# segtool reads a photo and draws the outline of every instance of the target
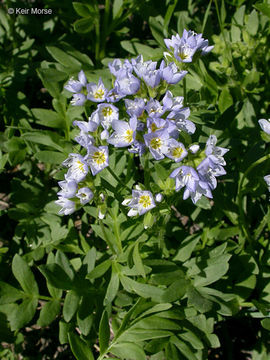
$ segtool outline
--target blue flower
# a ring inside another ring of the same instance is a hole
[[[158,100],[155,100],[151,98],[147,103],[145,107],[146,110],[149,116],[154,118],[162,116],[164,114],[165,110],[161,104],[160,104]]]
[[[81,70],[78,75],[78,79],[80,80],[74,80],[74,78],[72,78],[68,81],[67,85],[64,86],[65,89],[73,93],[79,93],[82,89],[82,88],[86,86],[87,82],[86,76],[85,75],[83,71],[84,70]]]
[[[163,98],[162,102],[163,104],[163,108],[167,111],[176,111],[183,107],[183,105],[184,97],[181,96],[173,97],[173,94],[168,90]]]
[[[190,114],[190,109],[188,108],[183,108],[183,109],[175,111],[173,111],[168,115],[168,119],[173,120],[178,129],[188,133],[188,134],[192,134],[196,131],[196,127],[194,123],[192,121],[188,120],[187,119]]]
[[[146,72],[145,72],[142,77],[146,84],[152,88],[153,88],[157,87],[162,79],[162,74],[161,70],[150,70]]]
[[[266,175],[264,178],[265,181],[268,187],[268,191],[270,191],[270,175]]]
[[[64,166],[69,167],[69,169],[66,175],[68,179],[72,179],[76,181],[78,183],[83,180],[86,176],[88,172],[88,167],[84,159],[81,155],[71,153],[68,158],[63,163]]]
[[[91,145],[87,148],[88,152],[84,159],[87,163],[90,168],[93,175],[94,176],[95,175],[109,165],[109,159],[108,148],[107,146],[103,146],[97,147]]]
[[[202,34],[197,34],[191,31],[184,30],[181,38],[178,34],[170,39],[165,39],[164,41],[168,49],[173,52],[176,59],[180,62],[189,63],[187,62],[192,62],[194,54],[199,51],[200,51],[202,55],[206,54],[212,50],[214,46],[208,46],[208,40],[205,40],[202,36]]]
[[[200,148],[201,147],[197,144],[195,144],[191,145],[188,149],[192,154],[198,153],[197,152]]]
[[[134,142],[136,133],[137,122],[137,118],[136,117],[132,117],[128,123],[124,121],[116,120],[115,119],[112,123],[112,128],[116,131],[108,138],[107,142],[115,146],[116,147],[125,147],[130,145]]]
[[[82,147],[87,148],[88,146],[89,145],[94,144],[94,137],[87,133],[90,132],[91,132],[95,130],[96,129],[94,126],[94,130],[93,130],[93,126],[91,122],[79,121],[74,121],[73,124],[74,126],[78,126],[80,129],[81,130],[79,135],[75,137],[75,141],[81,145]]]
[[[117,93],[122,96],[123,95],[132,95],[136,93],[137,93],[140,88],[140,80],[133,75],[129,72],[125,70],[122,70],[118,75],[115,81],[115,88]]]
[[[142,143],[137,140],[133,140],[135,141],[131,144],[131,146],[128,150],[130,153],[134,153],[139,155],[140,157],[145,152],[146,146]]]
[[[184,76],[189,72],[185,71],[181,71],[179,72],[177,67],[175,63],[171,62],[168,66],[165,66],[165,64],[164,60],[163,60],[160,66],[160,68],[162,72],[162,79],[163,79],[169,84],[176,84],[184,78]]]
[[[125,70],[129,72],[132,72],[133,68],[132,64],[127,60],[125,60],[123,64],[120,59],[114,59],[113,62],[108,63],[108,66],[111,73],[112,74],[116,77],[117,77],[122,70]]]
[[[70,179],[66,176],[65,175],[65,180],[58,182],[58,183],[61,188],[61,189],[57,194],[59,197],[70,198],[74,197],[76,193],[77,189],[77,183],[75,180],[71,179]]]
[[[98,84],[92,83],[87,84],[87,89],[88,93],[87,98],[92,101],[95,102],[103,102],[106,100],[106,96],[108,91],[105,87],[101,79],[100,78]]]
[[[145,144],[147,145],[153,157],[157,160],[163,159],[168,151],[167,140],[169,139],[169,135],[166,129],[164,130],[159,130],[144,135]]]
[[[131,208],[128,213],[128,216],[131,216],[142,215],[156,206],[155,203],[152,193],[150,191],[136,190],[132,190],[132,198],[130,199],[125,199],[122,203],[122,204]]]
[[[142,114],[145,108],[145,104],[144,99],[140,98],[135,98],[134,100],[126,99],[125,100],[126,111],[131,117],[133,116],[140,117]]]
[[[148,133],[153,132],[164,129],[167,129],[169,125],[169,122],[167,120],[160,118],[147,118],[147,123]]]
[[[185,190],[183,195],[183,199],[185,200],[189,197],[191,197],[192,202],[195,204],[202,196],[203,195],[209,198],[211,198],[213,197],[210,189],[207,183],[202,181],[198,181],[197,183],[196,181],[196,186],[195,191],[192,191],[187,188]]]
[[[191,192],[195,192],[197,187],[197,184],[199,180],[199,177],[197,173],[191,166],[182,166],[174,170],[170,175],[171,178],[175,178],[175,184],[176,182],[175,190],[178,191],[182,188],[185,187]]]
[[[101,124],[104,129],[108,129],[111,127],[112,121],[117,120],[118,120],[119,116],[119,112],[118,108],[113,105],[109,104],[99,104],[96,111],[99,119],[100,124]]]
[[[168,148],[168,152],[165,155],[176,162],[180,162],[182,160],[186,157],[188,153],[183,144],[179,142],[172,138],[167,141]]]
[[[223,157],[223,155],[229,151],[229,149],[224,148],[216,146],[217,140],[216,136],[214,135],[210,135],[209,139],[207,140],[205,153],[214,163],[222,165],[226,165],[226,163]]]
[[[264,132],[270,135],[270,119],[266,120],[267,119],[261,119],[258,121],[261,128]]]
[[[109,102],[113,103],[117,102],[122,99],[122,98],[126,96],[125,94],[119,93],[118,94],[118,90],[115,88],[111,89],[107,94],[106,97],[106,101]]]
[[[157,65],[157,62],[154,62],[150,60],[145,62],[143,60],[142,54],[135,59],[132,59],[133,69],[139,78],[142,78],[145,82],[146,84],[152,88],[158,86],[162,78],[162,72],[160,69],[156,69]]]
[[[69,215],[73,213],[76,209],[75,207],[75,203],[72,201],[64,197],[60,197],[55,203],[60,206],[61,206],[61,208],[59,212],[59,214]]]
[[[87,187],[83,187],[79,189],[76,195],[80,200],[80,202],[83,206],[84,205],[89,202],[90,202],[94,195],[92,191]]]
[[[72,100],[71,99],[71,104],[74,106],[83,106],[86,100],[86,96],[85,95],[80,93],[76,93],[75,95],[74,93]]]
[[[74,138],[76,139],[74,139],[78,144],[87,149],[89,145],[93,145],[95,141],[93,137],[89,134],[87,134],[81,131],[79,135]]]
[[[217,185],[217,182],[216,177],[221,176],[226,174],[226,172],[224,168],[219,164],[212,161],[212,160],[210,156],[206,158],[197,166],[197,170],[199,174],[201,180],[202,180],[208,184],[211,189],[215,189]]]

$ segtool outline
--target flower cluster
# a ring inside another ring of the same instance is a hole
[[[182,188],[185,188],[183,198],[184,199],[190,197],[195,204],[203,195],[209,198],[212,198],[212,194],[211,190],[215,189],[217,185],[216,177],[227,174],[223,167],[226,163],[223,156],[228,150],[228,149],[216,146],[217,139],[215,135],[211,135],[208,140],[206,144],[205,154],[207,155],[205,159],[196,167],[197,171],[192,167],[183,165],[173,171],[170,176],[171,178],[175,178],[176,187],[176,191],[178,191]]]
[[[184,30],[181,38],[178,34],[170,39],[165,39],[164,41],[169,51],[164,54],[166,58],[173,58],[176,63],[188,63],[192,62],[195,55],[199,54],[204,55],[210,52],[213,48],[213,46],[208,46],[208,40],[204,39],[201,34],[197,34],[192,31],[188,31]]]
[[[192,135],[196,130],[195,124],[189,119],[190,109],[184,105],[184,98],[180,96],[174,96],[169,86],[174,85],[181,81],[187,73],[183,68],[182,63],[192,62],[195,54],[205,54],[212,49],[201,35],[185,30],[181,38],[178,34],[170,39],[165,39],[165,44],[171,52],[170,58],[174,61],[162,60],[159,66],[157,62],[151,61],[144,61],[141,55],[134,59],[121,61],[116,59],[108,65],[113,79],[112,89],[107,89],[101,79],[97,83],[88,83],[84,71],[79,71],[78,80],[70,79],[64,89],[73,93],[72,104],[76,106],[98,104],[87,121],[75,121],[74,125],[81,131],[75,139],[82,148],[85,155],[75,154],[70,154],[68,159],[64,161],[63,165],[68,167],[65,181],[59,183],[62,189],[58,194],[61,198],[56,202],[62,206],[60,213],[71,213],[75,208],[74,202],[70,199],[75,196],[79,197],[81,204],[91,200],[93,193],[85,190],[85,178],[88,173],[94,176],[109,165],[109,145],[119,148],[126,148],[130,153],[134,153],[141,157],[148,153],[155,160],[161,160],[167,158],[182,165],[171,173],[170,177],[175,179],[175,191],[184,188],[184,199],[190,197],[195,204],[204,195],[212,199],[212,191],[217,185],[216,177],[226,174],[223,167],[225,163],[223,155],[229,150],[216,146],[217,138],[213,135],[208,139],[204,155],[198,144],[185,143],[185,134]],[[138,189],[132,191],[132,198],[127,199],[122,203],[130,207],[128,216],[141,215],[156,206],[153,195],[150,191]],[[196,158],[200,159],[198,166],[194,170],[193,165]],[[158,194],[155,200],[162,199],[162,195]]]
[[[266,120],[267,119],[261,119],[258,121],[261,128],[266,134],[270,135],[270,119]],[[270,174],[264,177],[264,179],[267,185],[269,192],[270,190]]]

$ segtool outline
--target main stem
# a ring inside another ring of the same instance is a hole
[[[187,104],[187,90],[186,83],[186,79],[184,76],[183,81],[183,90],[184,102],[184,106],[188,105]]]

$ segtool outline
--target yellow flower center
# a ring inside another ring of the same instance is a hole
[[[77,160],[77,167],[78,167],[80,171],[84,172],[85,171],[83,166],[85,165],[81,162],[82,161]]]
[[[154,132],[162,128],[163,127],[158,127],[154,122],[153,124],[152,122],[151,127],[152,132]]]
[[[126,142],[131,143],[133,139],[133,130],[130,129],[126,131],[124,138]]]
[[[92,157],[95,162],[99,165],[103,164],[106,160],[106,158],[104,152],[100,151],[98,151],[94,153]]]
[[[160,148],[162,144],[162,140],[159,138],[154,138],[150,141],[150,145],[153,149],[157,150],[156,149]]]
[[[102,99],[104,95],[104,90],[102,89],[100,89],[96,91],[94,95],[94,98],[97,99]]]
[[[113,110],[109,107],[104,107],[101,112],[103,113],[101,114],[105,117],[112,115]]]
[[[180,158],[183,152],[183,149],[180,147],[175,147],[177,148],[173,148],[172,153],[171,151],[172,156],[176,158]]]
[[[178,56],[183,60],[187,59],[188,55],[183,52],[179,51]]]
[[[149,207],[151,204],[151,199],[149,195],[141,195],[139,199],[139,204],[140,204],[145,208]]]

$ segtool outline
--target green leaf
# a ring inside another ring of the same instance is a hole
[[[124,276],[121,276],[120,280],[122,284],[126,291],[130,292],[134,292],[140,296],[144,298],[152,298],[153,301],[160,302],[165,291],[157,287],[151,285],[140,283],[129,278]]]
[[[62,86],[57,82],[53,80],[48,80],[47,75],[45,71],[47,69],[37,69],[37,73],[41,80],[43,84],[46,89],[50,94],[52,97],[57,98],[59,97],[62,90]]]
[[[116,266],[113,262],[112,267],[112,271],[111,278],[109,284],[107,288],[106,294],[104,300],[104,306],[106,306],[113,301],[118,291],[119,287],[119,276],[116,267],[114,266]]]
[[[0,305],[5,304],[13,303],[22,298],[25,296],[24,293],[12,286],[4,282],[0,281]]]
[[[265,328],[265,329],[270,331],[270,318],[266,318],[261,321],[261,326],[262,324],[263,328]]]
[[[132,316],[137,310],[140,306],[143,301],[141,298],[137,300],[137,301],[130,309],[125,315],[117,332],[115,335],[115,338],[120,336],[125,330]]]
[[[87,296],[83,296],[82,300],[79,306],[79,308],[77,314],[77,322],[80,330],[83,335],[86,336],[88,335],[91,329],[93,322],[93,305],[92,307],[93,297],[90,295],[85,295]]]
[[[100,353],[102,354],[106,352],[109,344],[110,334],[110,330],[109,323],[108,314],[106,310],[104,310],[100,321],[99,330],[99,339]]]
[[[173,302],[181,299],[185,294],[189,283],[187,280],[183,279],[179,279],[171,284],[167,289],[162,296],[162,301],[165,302]]]
[[[139,252],[139,242],[136,242],[135,247],[134,245],[133,255],[133,259],[135,267],[139,274],[143,276],[145,278],[146,275],[145,274],[144,266]]]
[[[49,264],[45,265],[42,265],[38,267],[40,271],[51,285],[59,289],[68,290],[72,289],[73,287],[73,283],[72,279],[70,279],[66,272],[57,264]]]
[[[128,342],[121,342],[123,343],[115,344],[110,348],[110,352],[117,356],[118,356],[127,360],[145,360],[146,356],[142,348],[138,345],[134,343]]]
[[[119,17],[119,11],[121,15],[122,12],[121,9],[123,5],[123,0],[114,0],[113,5],[113,18],[114,20]]]
[[[89,279],[93,279],[101,277],[103,274],[107,272],[107,271],[110,267],[112,263],[113,262],[109,259],[107,260],[106,260],[97,266],[88,274],[87,274],[86,278]]]
[[[192,286],[190,286],[187,291],[188,301],[188,306],[192,305],[193,306],[200,312],[203,313],[207,312],[212,309],[213,304],[211,301],[202,296],[202,294],[196,289]]]
[[[62,252],[58,250],[55,257],[55,261],[65,272],[68,276],[69,278],[73,280],[74,276],[74,271],[69,261],[69,260],[66,255]]]
[[[198,243],[201,237],[200,235],[198,236],[190,235],[192,236],[188,236],[184,241],[182,241],[178,251],[173,260],[175,261],[179,261],[184,262],[189,259],[194,249]]]
[[[59,82],[67,80],[68,77],[67,73],[63,72],[53,68],[42,68],[38,69],[38,71],[39,75],[46,81],[44,82]],[[45,111],[49,111],[51,110],[47,110]],[[38,109],[41,110],[43,109]]]
[[[60,320],[59,325],[59,340],[60,344],[64,344],[68,343],[68,333],[70,326],[71,325],[66,323],[62,320]]]
[[[23,134],[22,133],[22,138],[27,141],[31,141],[31,142],[48,146],[55,148],[56,150],[63,151],[62,147],[60,146],[52,140],[51,136],[48,134],[41,133],[40,131],[35,131],[37,132],[32,131],[34,132],[27,132]]]
[[[179,333],[179,335],[177,335],[188,343],[191,344],[194,349],[204,349],[205,346],[198,336],[196,335],[192,332],[188,330],[187,331],[183,333]]]
[[[21,328],[31,321],[34,316],[38,303],[38,298],[26,298],[21,304],[16,306],[10,315],[9,318],[11,329],[12,331],[17,330]]]
[[[159,330],[157,329],[168,330],[179,330],[182,328],[176,322],[165,318],[160,317],[159,314],[155,314],[142,319],[135,323],[136,324],[129,329],[133,329],[138,328],[143,329],[147,329],[151,330],[154,329]]]
[[[156,17],[154,17],[150,16],[148,22],[153,36],[161,47],[164,48],[165,46],[164,41],[164,37],[163,30],[165,26],[159,21],[157,20],[163,20],[160,16]]]
[[[16,254],[13,259],[12,264],[12,271],[16,279],[17,279],[21,286],[24,291],[28,294],[35,294],[35,295],[39,294],[39,290],[33,274],[30,268],[26,262],[20,255]]]
[[[88,345],[82,340],[80,338],[78,335],[73,333],[74,332],[69,332],[68,334],[68,338],[71,349],[74,355],[77,360],[94,360],[94,357]]]
[[[80,299],[80,295],[74,291],[72,290],[68,292],[65,298],[63,309],[63,316],[65,321],[68,322],[71,320],[78,308]]]
[[[62,153],[54,151],[40,151],[36,153],[35,152],[34,156],[37,160],[43,163],[57,164],[61,164],[66,158],[66,157],[67,156]]]
[[[197,360],[197,358],[188,345],[175,336],[173,336],[170,340],[179,350],[187,359],[192,360]]]
[[[48,302],[42,307],[39,318],[36,324],[42,327],[47,326],[56,318],[60,311],[60,301],[58,300],[53,300]]]
[[[81,67],[81,63],[76,59],[72,56],[67,54],[67,53],[60,49],[54,46],[46,46],[47,51],[48,51],[53,58],[58,62],[64,66],[70,68],[75,68],[80,69]]]
[[[5,314],[0,312],[0,334],[1,342],[6,342],[12,344],[14,344],[16,339],[13,333],[11,332],[10,327],[8,323],[7,318]],[[15,358],[11,359],[13,360]]]
[[[150,329],[130,328],[122,334],[119,338],[119,342],[136,342],[148,340],[164,338],[165,337],[172,336],[173,334],[172,332],[168,331],[155,329],[151,329],[151,331],[148,330]]]
[[[231,256],[229,254],[225,254],[222,256],[218,257],[217,261],[207,267],[206,267],[202,269],[200,274],[196,275],[194,281],[194,285],[195,287],[200,286],[205,286],[217,281],[218,280],[224,275],[226,274],[229,268],[229,266],[228,262]]]
[[[74,26],[74,30],[79,33],[82,34],[84,34],[90,32],[93,28],[95,24],[95,17],[91,16],[75,21]]]
[[[93,270],[95,266],[96,256],[97,256],[96,249],[95,247],[92,247],[87,253],[83,261],[83,264],[87,264],[87,270],[89,273]]]
[[[176,6],[178,2],[178,0],[174,0],[173,4],[169,5],[166,12],[164,19],[164,29],[166,29],[167,30],[172,16],[174,12]],[[163,41],[164,43],[164,40]]]
[[[230,94],[229,90],[226,88],[224,88],[221,92],[220,96],[219,97],[218,106],[221,114],[225,112],[229,107],[233,105],[233,99],[231,95]]]
[[[78,2],[72,2],[72,5],[74,9],[77,13],[79,15],[83,17],[87,17],[93,14],[94,12],[92,8],[89,5]]]
[[[37,120],[38,124],[53,128],[56,128],[63,129],[65,124],[63,119],[59,114],[54,111],[45,109],[33,108],[31,110]]]
[[[253,5],[255,8],[262,12],[262,13],[270,18],[270,4],[260,3],[255,3],[257,4]]]
[[[247,22],[246,27],[249,33],[254,36],[257,34],[258,29],[259,25],[259,21],[258,14],[256,10],[253,10],[248,17],[248,21]]]

